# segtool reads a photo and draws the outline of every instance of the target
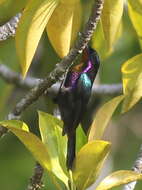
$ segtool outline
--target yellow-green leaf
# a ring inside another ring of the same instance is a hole
[[[103,163],[105,159],[108,154],[110,147],[110,143],[105,141],[91,141],[82,147],[80,151],[78,153],[75,160],[73,168],[73,178],[76,186],[78,190],[84,190],[92,184],[93,184],[98,176],[99,172],[102,167]]]
[[[18,120],[4,120],[3,122],[2,120],[2,125],[7,126],[13,127],[24,130],[25,131],[29,132],[29,128],[28,127],[25,123]]]
[[[24,11],[17,30],[16,35],[16,46],[19,59],[22,69],[23,76],[25,76],[28,70],[34,55],[40,39],[43,32],[49,19],[52,14],[58,3],[58,0],[30,0],[26,7]]]
[[[101,139],[104,133],[104,131],[108,123],[112,116],[112,115],[116,108],[119,104],[124,98],[124,96],[122,95],[117,97],[116,97],[111,100],[103,105],[99,110],[95,116],[95,118],[91,126],[89,134],[89,141],[95,140],[97,139]]]
[[[102,26],[102,22],[100,21],[98,24],[96,29],[94,33],[93,34],[92,38],[91,43],[92,48],[96,49],[97,53],[98,52],[101,59],[101,60],[105,58],[106,57],[108,52],[106,51],[108,51],[107,44],[105,39],[103,30]]]
[[[142,61],[142,54],[140,54],[138,55],[133,57],[124,63],[122,67],[122,73],[123,87],[123,91],[125,95],[125,99],[123,103],[122,111],[125,112],[129,110],[131,108],[139,101],[142,96]]]
[[[18,13],[22,11],[22,10],[25,6],[28,1],[29,0],[0,0],[0,24],[1,24],[7,21],[12,17],[16,15]]]
[[[142,10],[141,5],[142,7],[142,1],[140,0],[136,0],[134,4],[134,1],[132,0],[128,0],[128,1],[134,9],[138,12],[142,14]]]
[[[142,49],[142,22],[141,24],[142,18],[142,1],[138,0],[134,1],[135,0],[129,0],[128,3],[128,10],[130,18],[135,29],[138,36],[141,47]]]
[[[116,1],[109,0],[105,0],[104,2],[104,6],[102,14],[102,22],[103,26],[104,34],[108,47],[108,48],[112,48],[112,47],[114,43],[117,38],[117,32],[119,29],[122,16],[123,12],[123,8],[124,4],[123,0],[114,0]]]
[[[57,53],[60,57],[63,57],[67,55],[71,47],[74,43],[78,33],[80,29],[82,17],[82,11],[81,2],[77,0],[71,1],[65,1],[63,0],[57,7],[51,17],[47,25],[47,31],[49,39],[52,45]]]
[[[82,147],[82,146],[86,144],[88,140],[87,137],[87,136],[84,132],[80,124],[77,128],[76,133],[76,147],[77,153]]]
[[[65,0],[60,0],[61,3],[69,5],[73,4],[73,5],[81,1],[79,0],[67,0],[69,1]]]
[[[113,173],[108,176],[103,180],[102,181],[98,186],[96,189],[97,190],[108,190],[114,187],[121,185],[126,184],[130,182],[138,180],[142,180],[142,174],[139,174],[133,171],[125,170],[119,170],[121,171],[117,171]]]
[[[4,121],[0,122],[0,126],[1,125],[7,128],[18,137],[27,148],[32,153],[35,158],[43,167],[49,171],[51,171],[51,167],[50,158],[47,149],[43,143],[42,143],[38,137],[28,131],[28,126],[24,123],[20,121],[15,120],[12,120],[8,121]]]
[[[62,157],[63,158],[62,163],[64,159],[64,163],[62,166],[64,165],[64,170],[65,168],[65,156],[63,152],[64,151],[66,147],[65,145],[66,137],[62,137],[61,139],[62,133],[61,129],[62,123],[62,122],[58,120],[58,119],[47,113],[46,113],[39,111],[39,123],[40,131],[43,143],[45,144],[48,150],[51,160],[52,168],[52,172],[62,181],[68,186],[68,178],[64,172],[63,168],[62,168],[60,163],[61,159],[58,158]],[[60,138],[60,145],[58,139],[58,138]],[[63,147],[60,147],[61,146]]]

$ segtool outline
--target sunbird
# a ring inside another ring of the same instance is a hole
[[[91,95],[92,86],[99,68],[100,62],[99,57],[96,51],[90,47],[88,45],[83,51],[81,58],[80,64],[74,66],[70,68],[65,77],[61,85],[58,93],[55,99],[55,100],[59,107],[60,114],[64,124],[63,126],[63,130],[62,135],[66,134],[68,139],[67,148],[67,152],[66,165],[68,170],[72,169],[73,163],[75,157],[76,141],[76,129],[83,118],[83,114],[86,112],[87,106],[88,103]]]

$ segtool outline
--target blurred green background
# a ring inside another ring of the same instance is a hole
[[[142,107],[140,102],[135,107],[126,114],[120,115],[120,106],[116,111],[108,127],[104,138],[112,142],[112,149],[109,161],[105,169],[109,172],[124,169],[130,169],[132,166],[139,150],[142,138],[142,130],[141,125],[142,121],[141,112]],[[19,190],[26,189],[27,185],[32,174],[35,163],[35,161],[32,156],[18,139],[13,134],[9,133],[0,139],[0,190]],[[123,16],[122,31],[123,31],[122,35],[117,42],[111,55],[104,60],[102,60],[99,76],[100,83],[121,83],[121,65],[128,59],[141,52],[137,37],[127,14],[126,10]],[[41,41],[29,72],[29,76],[44,77],[53,69],[55,63],[56,63],[60,60],[49,43],[46,34],[44,34]],[[19,89],[6,83],[0,78],[0,119],[4,120],[8,113],[26,92],[28,91]],[[38,101],[31,106],[23,113],[22,118],[30,127],[32,131],[38,135],[38,125],[37,110],[41,110],[47,112],[52,112],[52,105],[51,100],[47,97],[41,97]],[[16,54],[14,43],[14,37],[8,40],[0,43],[0,63],[5,64],[12,69],[16,71],[20,70]],[[45,175],[44,180],[45,186],[43,190],[52,189],[51,184],[47,182],[48,177]],[[103,96],[99,97],[100,106],[107,100],[111,99],[113,97]],[[138,190],[142,190],[142,182],[139,182],[136,188]]]

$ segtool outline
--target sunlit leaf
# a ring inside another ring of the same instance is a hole
[[[80,29],[82,19],[82,11],[81,2],[77,0],[71,1],[65,1],[63,0],[57,7],[51,17],[47,25],[47,31],[50,42],[51,40],[52,45],[59,56],[62,57],[66,56],[74,42]]]
[[[69,1],[65,0],[60,0],[61,3],[69,5],[73,5],[79,2],[81,1],[79,0],[67,0]]]
[[[28,70],[34,55],[40,39],[42,34],[49,19],[51,15],[56,7],[58,3],[58,0],[30,0],[26,7],[26,8],[23,13],[22,17],[20,20],[19,26],[17,30],[16,37],[16,45],[17,51],[22,69],[23,76],[25,76]]]
[[[58,127],[55,127],[55,133],[57,138],[58,150],[58,155],[60,164],[65,173],[68,175],[67,169],[66,166],[66,156],[67,146],[66,148],[67,142],[67,138],[66,136],[62,136],[62,129]]]
[[[105,58],[106,57],[108,52],[106,51],[108,51],[106,39],[105,39],[103,30],[101,20],[98,24],[96,29],[94,33],[93,34],[91,42],[91,46],[95,49],[96,49],[99,54],[99,55],[101,59],[101,60]]]
[[[103,180],[102,181],[98,186],[96,189],[97,190],[108,190],[114,187],[121,185],[126,184],[130,182],[138,180],[142,180],[142,174],[137,173],[133,171],[123,170],[119,170],[121,171],[117,171],[113,173],[108,176]]]
[[[110,147],[110,143],[105,141],[91,141],[82,147],[80,151],[78,153],[75,160],[73,168],[73,178],[75,183],[78,190],[84,190],[92,184],[93,184],[98,176],[99,173],[105,159],[108,154]]]
[[[29,128],[28,127],[25,123],[18,120],[4,120],[3,122],[2,120],[2,125],[7,126],[13,127],[24,130],[25,131],[29,132]]]
[[[12,17],[16,15],[18,13],[22,11],[22,10],[25,6],[28,1],[29,0],[19,0],[21,1],[17,0],[0,0],[0,24],[1,24],[7,21]]]
[[[140,44],[142,48],[142,22],[141,24],[142,16],[142,1],[138,0],[134,1],[133,0],[129,0],[128,3],[128,10],[130,18],[135,29],[139,38]]]
[[[47,148],[50,155],[52,167],[52,172],[61,180],[67,185],[68,183],[68,179],[63,170],[60,164],[60,162],[59,157],[61,156],[64,160],[65,161],[65,156],[63,153],[63,152],[65,148],[65,137],[62,137],[61,139],[61,127],[58,126],[63,124],[59,121],[57,124],[57,118],[56,118],[51,115],[50,114],[39,111],[39,123],[40,131],[43,143],[45,144]],[[60,144],[57,143],[59,143],[58,138],[60,138]],[[65,163],[64,161],[64,165],[65,167]],[[61,146],[63,147],[60,147]]]
[[[112,116],[112,115],[119,104],[124,98],[124,96],[122,95],[117,97],[116,97],[111,100],[103,105],[99,110],[95,116],[95,118],[91,126],[89,134],[89,141],[95,140],[97,139],[101,139],[104,133],[106,127]]]
[[[18,137],[27,148],[32,153],[35,158],[43,167],[49,171],[51,171],[51,166],[49,154],[46,147],[45,146],[40,140],[38,137],[28,131],[28,126],[24,123],[20,121],[12,120],[8,121],[4,121],[0,122],[0,124],[8,129]]]
[[[135,10],[141,14],[142,14],[142,8],[141,10],[142,2],[141,0],[136,0],[134,4],[134,1],[132,0],[128,0],[129,4],[131,4],[131,5]]]
[[[123,105],[122,111],[125,112],[129,110],[131,108],[139,101],[142,96],[142,61],[142,54],[140,54],[138,55],[133,57],[124,63],[122,67],[122,71],[123,89],[124,93],[126,97],[125,98]]]
[[[112,48],[112,46],[117,38],[117,33],[119,29],[122,16],[123,12],[123,7],[124,3],[123,0],[114,0],[116,1],[109,0],[105,0],[104,2],[104,6],[102,14],[102,22],[104,33],[105,38],[108,46],[108,48]]]

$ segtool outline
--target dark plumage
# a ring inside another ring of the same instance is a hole
[[[59,107],[59,109],[61,113],[61,117],[64,123],[63,131],[63,135],[67,134],[68,139],[67,156],[67,160],[66,164],[68,169],[72,168],[73,161],[75,157],[76,132],[76,129],[82,119],[82,117],[86,109],[91,93],[92,86],[98,70],[99,68],[99,59],[98,55],[96,51],[89,47],[87,47],[83,52],[81,62],[80,64],[73,67],[69,70],[67,74],[65,79],[61,85],[59,92],[56,98],[56,101]]]

